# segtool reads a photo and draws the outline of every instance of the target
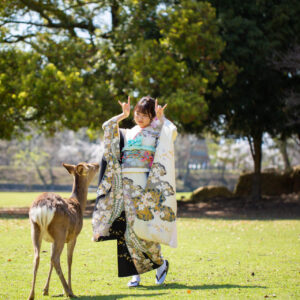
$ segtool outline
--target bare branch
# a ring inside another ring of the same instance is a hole
[[[38,23],[27,21],[10,20],[5,20],[4,22],[0,24],[0,26],[2,26],[6,24],[22,24],[33,25],[39,27],[49,27],[49,24]]]
[[[46,6],[38,2],[30,0],[20,0],[23,4],[27,6],[31,10],[37,12],[42,18],[46,19],[48,23],[45,26],[49,28],[63,28],[68,30],[72,36],[77,36],[74,29],[77,28],[88,30],[90,32],[94,32],[96,28],[93,23],[92,20],[88,20],[80,22],[75,22],[73,18],[62,11],[52,6]],[[54,15],[60,22],[58,23],[52,20],[51,18],[47,13],[47,12]]]
[[[252,157],[254,160],[255,155],[254,151],[253,142],[251,139],[252,138],[248,135],[247,134],[247,138],[249,145]]]
[[[298,70],[300,69],[300,45],[295,45],[294,47],[287,52],[283,54],[281,53],[276,53],[277,59],[273,59],[272,62],[276,70],[285,70],[294,73]]]
[[[35,34],[29,34],[27,35],[12,35],[1,41],[3,43],[11,44],[21,42],[26,42],[26,39],[30,38],[35,37]],[[11,40],[12,37],[15,40]]]

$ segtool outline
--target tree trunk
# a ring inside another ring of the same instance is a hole
[[[191,186],[190,185],[189,177],[190,173],[189,164],[189,159],[186,166],[185,173],[183,179],[185,189],[187,186],[188,188],[189,190]]]
[[[191,143],[188,135],[187,134],[182,137],[184,138],[183,142],[186,146],[184,150],[183,150],[185,153],[185,157],[183,163],[183,179],[184,187],[190,189],[191,185],[190,184],[190,173],[189,164],[191,153]]]
[[[53,172],[52,166],[50,164],[48,171],[49,169],[50,179],[50,183],[52,191],[54,189],[55,181],[56,177]]]
[[[252,139],[248,136],[248,141],[249,143],[252,156],[254,163],[254,171],[252,179],[252,183],[251,196],[249,200],[251,204],[255,204],[257,202],[261,199],[261,171],[262,149],[262,134],[256,134]]]
[[[40,178],[42,182],[45,187],[46,189],[48,185],[46,180],[41,171],[38,165],[34,162],[35,167],[39,177]]]
[[[292,170],[287,151],[287,142],[285,138],[284,140],[280,140],[278,141],[279,149],[283,158],[285,167],[285,172],[288,172]]]
[[[112,25],[112,31],[114,31],[117,27],[119,24],[119,5],[118,1],[112,1],[111,8]]]

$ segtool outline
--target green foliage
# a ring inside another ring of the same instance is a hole
[[[167,114],[188,132],[200,132],[208,109],[206,99],[207,95],[213,93],[209,86],[215,83],[217,79],[221,74],[225,64],[228,75],[224,82],[230,84],[232,80],[229,75],[234,73],[234,65],[220,61],[220,56],[225,46],[218,34],[219,27],[216,18],[214,9],[208,2],[181,1],[180,5],[170,6],[160,10],[155,20],[155,26],[160,34],[147,40],[141,39],[134,46],[136,47],[133,54],[130,58],[129,63],[133,71],[133,86],[140,94],[147,93],[160,98],[168,104]],[[214,86],[214,93],[222,89],[218,86]]]
[[[292,89],[292,80],[286,72],[275,70],[273,63],[279,53],[284,53],[293,45],[299,43],[300,18],[299,20],[300,6],[299,1],[292,0],[286,1],[258,1],[254,2],[236,1],[217,1],[211,0],[212,5],[216,7],[218,17],[222,23],[221,37],[226,41],[226,48],[221,57],[227,61],[232,61],[236,63],[240,70],[235,83],[230,89],[224,89],[224,93],[218,98],[211,101],[209,106],[211,126],[221,125],[227,134],[234,134],[239,137],[249,136],[254,138],[267,132],[273,135],[281,133],[286,129],[282,125],[287,121],[284,113],[285,99],[285,90],[288,86]],[[221,115],[222,116],[216,124],[217,117]]]
[[[213,90],[209,86],[216,83],[217,78],[222,78],[226,85],[232,84],[235,76],[235,68],[233,64],[221,60],[221,55],[225,45],[218,34],[219,28],[214,8],[206,2],[184,1],[177,3],[148,0],[144,1],[107,1],[99,3],[92,1],[79,2],[74,5],[72,1],[37,1],[29,0],[23,3],[16,1],[6,1],[0,7],[0,20],[4,26],[1,30],[0,40],[7,48],[1,51],[0,75],[5,77],[7,81],[2,80],[3,95],[7,98],[5,104],[0,106],[0,111],[7,115],[6,119],[0,123],[1,133],[0,138],[10,138],[17,133],[25,130],[28,124],[33,125],[50,134],[65,127],[75,129],[86,126],[93,130],[99,129],[103,121],[119,111],[118,100],[129,94],[140,97],[148,93],[169,104],[167,115],[187,131],[200,131],[208,109],[206,99],[209,94],[219,95],[223,89],[217,84]],[[111,12],[112,24],[106,28],[100,25],[98,18],[107,10]],[[28,45],[25,52],[20,50],[24,42]],[[6,65],[15,64],[11,71]]]
[[[19,50],[10,49],[5,51],[0,52],[0,92],[1,102],[0,109],[3,117],[0,122],[1,130],[1,138],[9,138],[14,134],[20,133],[28,128],[28,122],[51,134],[63,128],[67,128],[76,130],[84,126],[97,126],[99,127],[104,118],[101,119],[102,104],[93,98],[93,93],[105,95],[105,88],[99,83],[96,85],[89,85],[90,91],[84,83],[85,78],[75,66],[69,66],[64,70],[59,69],[53,62],[43,62],[42,56],[35,52],[23,52]],[[92,123],[88,118],[92,118]],[[95,124],[98,120],[99,124]]]
[[[260,196],[260,177],[262,153],[262,137],[264,133],[268,133],[272,136],[280,134],[288,136],[293,131],[285,125],[288,121],[288,116],[286,112],[286,87],[293,89],[297,87],[293,78],[281,70],[276,70],[274,63],[279,53],[286,52],[291,47],[299,42],[300,18],[299,20],[300,6],[299,1],[294,0],[282,1],[219,1],[211,0],[212,5],[216,7],[217,15],[222,24],[220,33],[226,44],[226,48],[222,55],[223,60],[233,62],[240,68],[235,83],[229,88],[223,87],[223,93],[216,98],[211,98],[208,105],[209,109],[207,121],[207,125],[210,130],[230,136],[241,137],[247,137],[254,162],[255,177],[253,181],[252,200],[257,200]],[[220,78],[219,82],[222,87],[224,80]]]
[[[24,120],[31,117],[30,101],[28,101],[28,93],[23,88],[26,83],[23,81],[27,81],[26,75],[39,71],[31,67],[40,64],[39,55],[30,55],[30,53],[23,53],[20,51],[10,50],[0,51],[0,93],[1,103],[0,101],[1,115],[0,123],[1,129],[1,138],[9,138],[16,127],[20,130],[24,130]]]

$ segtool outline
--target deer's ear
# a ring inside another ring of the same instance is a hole
[[[91,163],[92,165],[98,169],[99,169],[100,165],[99,167],[99,163]]]
[[[85,175],[85,166],[81,164],[80,164],[76,166],[76,173],[81,176]]]
[[[75,166],[73,165],[63,163],[62,165],[65,167],[70,174],[74,174],[75,172]]]

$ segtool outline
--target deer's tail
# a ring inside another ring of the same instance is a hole
[[[52,207],[48,207],[47,205],[43,205],[41,206],[37,206],[31,207],[30,211],[29,212],[29,216],[32,221],[36,223],[40,226],[42,232],[46,230],[47,230],[48,226],[51,222],[54,216],[55,212],[56,209]]]

